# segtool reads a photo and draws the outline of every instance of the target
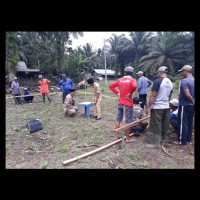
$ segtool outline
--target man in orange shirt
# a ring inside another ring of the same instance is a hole
[[[115,124],[115,128],[118,129],[123,118],[123,110],[125,110],[126,125],[132,122],[133,120],[133,101],[132,96],[133,92],[137,89],[137,84],[136,80],[131,77],[133,74],[133,67],[129,66],[127,66],[124,71],[125,71],[125,76],[110,84],[109,89],[111,90],[119,96],[118,106],[118,110],[117,119]],[[134,139],[131,140],[129,137],[130,132],[130,128],[129,127],[126,131],[126,142],[129,143],[134,141]],[[120,138],[119,137],[119,134],[116,134],[116,139]],[[114,88],[118,87],[119,89],[119,91],[118,91]]]
[[[38,84],[40,87],[40,93],[42,94],[43,100],[44,105],[45,103],[45,93],[47,97],[50,105],[51,102],[51,98],[50,100],[49,93],[48,84],[50,84],[50,81],[47,79],[43,79],[42,75],[39,75],[40,82],[39,80]]]

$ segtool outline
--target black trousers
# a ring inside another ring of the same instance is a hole
[[[140,107],[144,109],[144,106],[147,106],[147,104],[146,100],[147,94],[139,94],[139,101],[143,103],[139,105],[142,106]]]
[[[68,92],[69,93],[64,93],[63,91],[63,104],[64,104],[66,96],[70,93]]]

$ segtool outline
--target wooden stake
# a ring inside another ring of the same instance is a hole
[[[148,117],[145,117],[139,120],[132,122],[121,127],[117,129],[115,129],[117,133],[118,132],[124,130],[125,130],[130,127],[132,127],[132,126],[141,122],[150,118],[150,116],[146,116]]]
[[[109,147],[114,145],[115,144],[120,143],[118,142],[122,141],[122,138],[119,139],[106,145],[94,150],[90,152],[88,152],[84,154],[78,156],[74,158],[67,160],[63,162],[63,165],[66,165],[76,161],[82,158],[84,158],[88,156],[92,155],[99,152],[100,151],[101,151]],[[134,133],[130,134],[130,136],[134,135],[132,134]],[[127,136],[123,137],[126,138],[126,137]]]

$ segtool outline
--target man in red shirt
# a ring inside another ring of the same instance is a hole
[[[127,66],[125,69],[125,76],[110,84],[109,89],[111,90],[119,96],[118,105],[118,110],[117,119],[115,125],[115,127],[116,129],[120,127],[120,122],[122,121],[123,117],[123,109],[125,109],[126,124],[128,124],[132,122],[133,120],[133,101],[132,96],[133,92],[137,89],[137,84],[136,80],[131,77],[133,74],[133,70],[134,70],[131,66]],[[134,141],[134,139],[131,140],[129,136],[130,132],[130,128],[126,129],[126,142],[129,143]],[[116,139],[119,139],[119,135],[118,132],[116,135]],[[114,88],[118,87],[119,89],[119,91],[118,91]]]

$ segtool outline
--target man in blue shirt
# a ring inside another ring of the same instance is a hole
[[[145,105],[146,107],[147,105],[146,101],[147,95],[147,89],[152,83],[149,79],[144,76],[143,77],[143,73],[142,71],[138,71],[140,72],[136,73],[138,76],[139,77],[138,82],[138,88],[137,90],[139,94],[139,98],[140,102],[143,102],[140,105],[143,110]]]
[[[74,85],[71,79],[67,78],[66,74],[62,74],[62,76],[63,80],[62,80],[58,83],[58,87],[60,88],[63,93],[63,105],[65,100],[65,99],[67,95],[68,93],[69,95],[69,90],[72,89],[74,89]]]
[[[32,103],[34,96],[27,96],[25,95],[30,95],[31,94],[26,87],[25,89],[24,87],[24,94],[23,92],[24,100],[28,103],[30,101]]]
[[[195,103],[194,98],[195,100],[194,85],[194,78],[192,75],[192,67],[189,65],[184,65],[181,70],[178,70],[184,78],[182,80],[180,86],[179,102],[178,113],[178,141],[173,142],[176,144],[183,145],[187,145],[187,143],[191,143],[192,137],[193,124],[194,108]]]

